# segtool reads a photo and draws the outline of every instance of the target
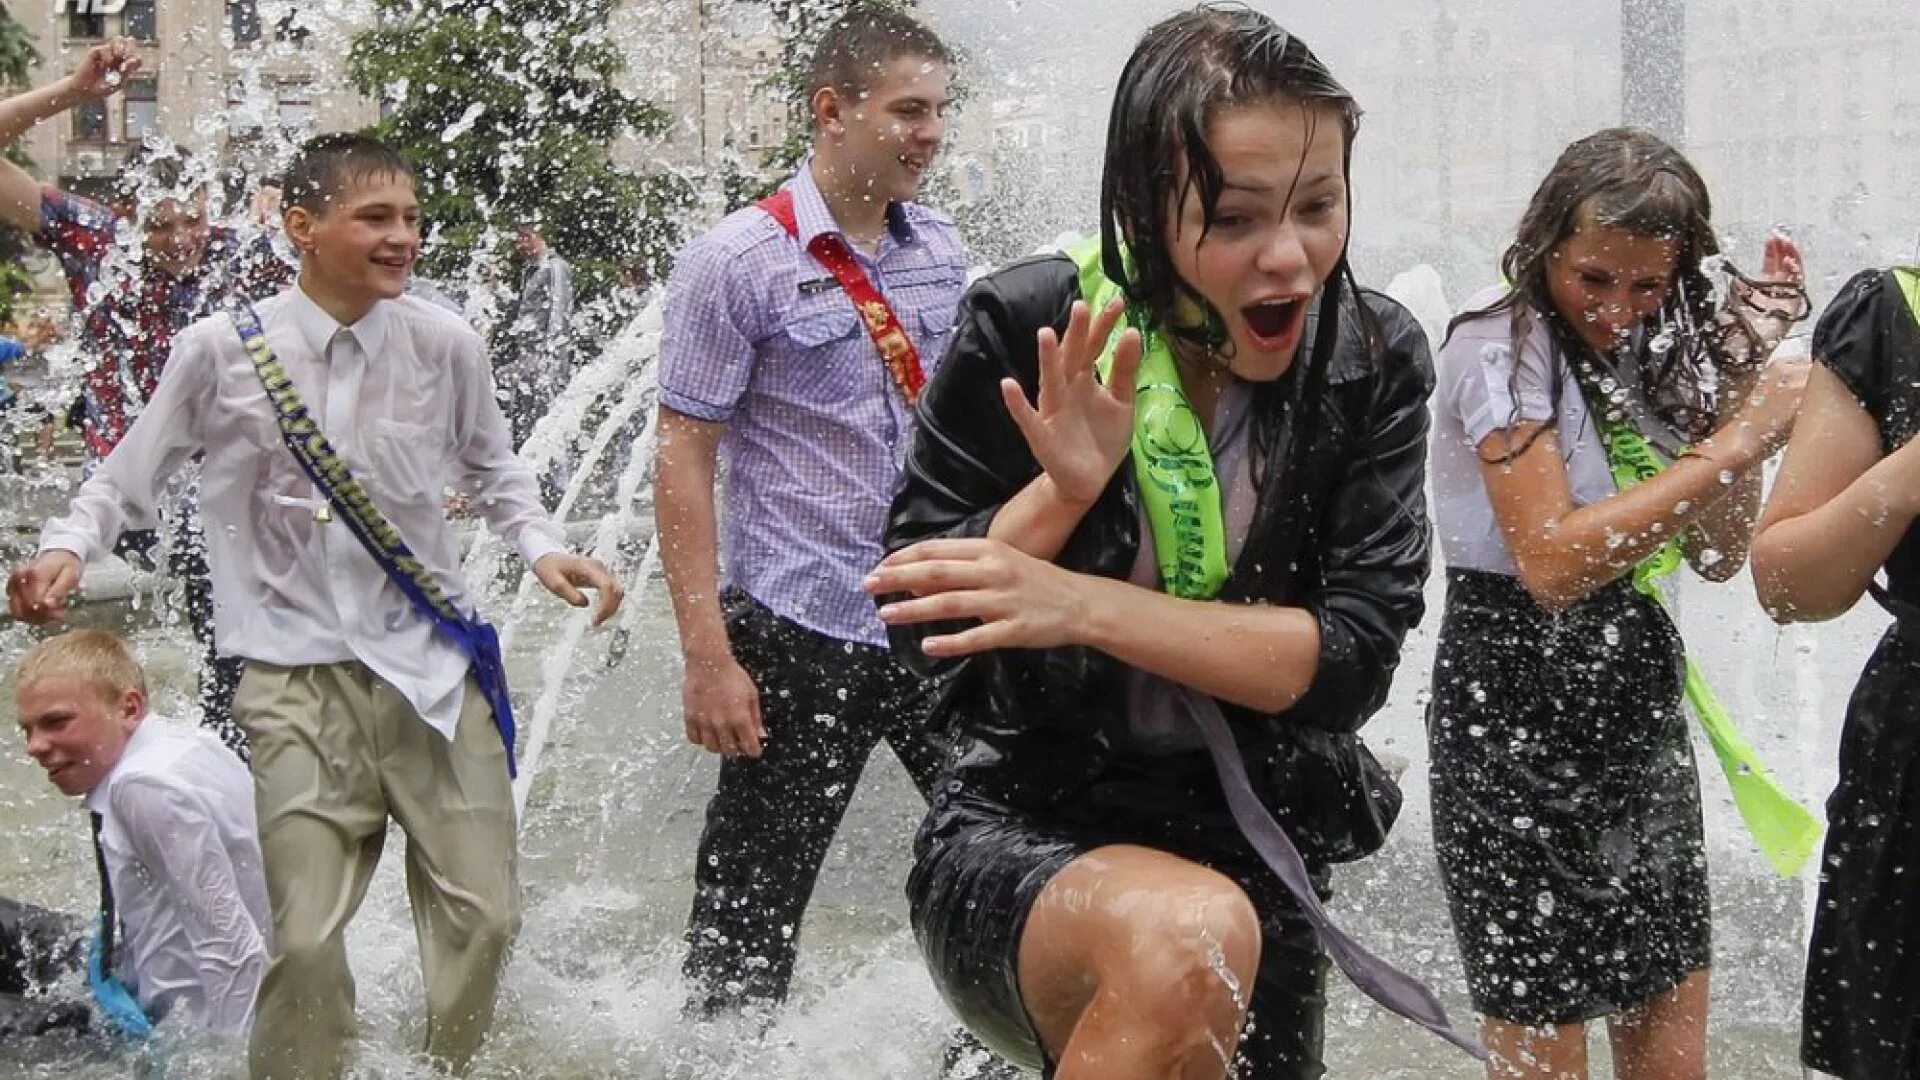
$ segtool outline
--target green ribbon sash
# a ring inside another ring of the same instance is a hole
[[[1910,267],[1895,267],[1892,272],[1916,321],[1920,321],[1920,268]]]
[[[1142,500],[1147,512],[1164,592],[1186,599],[1211,599],[1218,594],[1228,575],[1220,486],[1204,428],[1186,396],[1170,349],[1162,335],[1142,327],[1143,353],[1136,380],[1132,456]],[[1082,296],[1094,317],[1122,293],[1104,272],[1098,237],[1074,245],[1068,253],[1079,269]],[[1103,381],[1109,377],[1118,340],[1117,333],[1106,345],[1096,365]]]
[[[1741,733],[1691,656],[1685,658],[1684,696],[1705,732],[1726,777],[1738,811],[1758,847],[1779,875],[1789,878],[1798,876],[1824,831],[1819,819],[1787,794]],[[1646,439],[1619,420],[1602,420],[1599,426],[1617,488],[1623,491],[1659,473],[1665,466]],[[1633,569],[1633,587],[1664,606],[1665,599],[1658,582],[1676,571],[1683,560],[1678,540],[1668,542]]]

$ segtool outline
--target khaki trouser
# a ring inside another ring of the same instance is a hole
[[[504,750],[484,698],[470,678],[454,741],[449,742],[420,719],[405,698],[358,662],[287,668],[249,661],[236,696],[234,713],[250,742],[264,870],[272,917],[272,957],[257,999],[249,1056],[253,1080],[331,1080],[343,1074],[354,1029],[354,983],[347,963],[343,932],[362,901],[384,844],[389,814],[406,831],[408,889],[422,959],[427,1000],[426,1051],[456,1073],[466,1068],[492,1021],[500,972],[519,923],[514,814]]]

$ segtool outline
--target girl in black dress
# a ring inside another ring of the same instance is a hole
[[[1808,1066],[1850,1080],[1913,1080],[1920,1075],[1920,531],[1913,528],[1920,505],[1920,327],[1920,270],[1867,271],[1852,279],[1824,313],[1813,338],[1815,372],[1753,548],[1754,580],[1763,603],[1778,621],[1821,621],[1848,611],[1869,589],[1895,619],[1865,667],[1849,706],[1842,735],[1839,782],[1828,803],[1829,826],[1806,978],[1801,1056]],[[1884,568],[1885,587],[1874,581]]]
[[[1434,445],[1435,520],[1448,568],[1447,607],[1437,646],[1429,724],[1435,847],[1468,980],[1490,1053],[1489,1077],[1585,1080],[1587,1021],[1607,1018],[1618,1078],[1673,1080],[1703,1076],[1710,913],[1698,786],[1682,703],[1683,647],[1650,575],[1656,559],[1669,572],[1683,560],[1715,581],[1739,570],[1759,505],[1759,464],[1785,440],[1806,374],[1805,361],[1762,366],[1792,313],[1764,295],[1798,284],[1797,252],[1781,238],[1769,242],[1763,277],[1779,281],[1745,296],[1754,319],[1715,306],[1708,260],[1717,253],[1704,183],[1679,153],[1647,133],[1615,128],[1577,141],[1564,152],[1533,197],[1501,266],[1510,285],[1486,292],[1454,323],[1438,357]],[[1645,465],[1622,486],[1616,460]]]

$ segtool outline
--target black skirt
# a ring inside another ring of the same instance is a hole
[[[1665,992],[1710,963],[1710,910],[1698,782],[1682,704],[1684,664],[1680,639],[1665,611],[1622,578],[1556,615],[1538,606],[1515,578],[1454,569],[1437,650],[1429,718],[1435,847],[1474,1006],[1486,1015],[1526,1026],[1571,1023],[1617,1013]]]
[[[916,861],[907,886],[912,926],[937,988],[960,1019],[980,1040],[1007,1060],[1051,1076],[1056,1065],[1046,1053],[1021,1000],[1018,982],[1019,947],[1032,906],[1047,883],[1077,857],[1102,846],[1124,843],[1170,851],[1221,872],[1243,887],[1259,915],[1262,938],[1260,961],[1233,1075],[1238,1080],[1316,1080],[1323,1075],[1325,982],[1329,964],[1312,929],[1276,877],[1248,850],[1246,860],[1219,858],[1215,850],[1228,838],[1209,835],[1210,843],[1181,843],[1175,838],[1192,831],[1178,823],[1108,821],[1097,824],[1066,819],[1047,822],[971,792],[962,793],[951,780],[936,797],[916,842]],[[1314,873],[1324,894],[1325,873]]]
[[[1841,741],[1839,781],[1828,803],[1829,824],[1806,978],[1802,1055],[1806,1065],[1848,1080],[1913,1080],[1920,1077],[1920,630],[1889,630],[1870,659],[1851,700]]]

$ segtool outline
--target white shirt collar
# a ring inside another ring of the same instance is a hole
[[[290,291],[286,312],[303,340],[318,358],[326,359],[327,348],[338,331],[344,328],[351,331],[364,353],[370,360],[382,353],[391,320],[390,301],[380,300],[356,323],[345,327],[318,305],[297,283]]]
[[[149,715],[140,721],[128,738],[116,763],[87,796],[86,804],[89,811],[104,813],[109,805],[109,795],[116,778],[123,772],[128,762],[159,737]]]

